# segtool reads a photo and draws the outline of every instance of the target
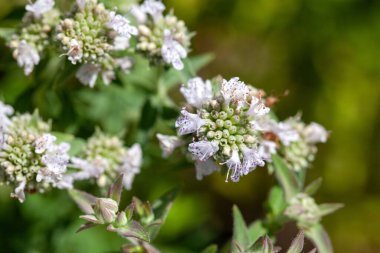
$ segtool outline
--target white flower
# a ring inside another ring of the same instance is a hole
[[[26,5],[26,10],[29,12],[33,13],[33,14],[36,18],[40,18],[42,15],[43,14],[51,10],[54,6],[54,0],[37,0],[34,4],[30,4]]]
[[[264,141],[261,141],[259,146],[258,149],[259,156],[264,160],[270,162],[272,161],[272,155],[277,153],[277,145],[275,142],[269,141]]]
[[[183,144],[183,142],[176,136],[170,136],[159,134],[156,135],[159,141],[161,149],[162,149],[162,156],[165,158],[171,155],[175,149]]]
[[[184,96],[189,104],[198,108],[201,108],[204,103],[209,100],[213,97],[211,82],[208,79],[205,83],[201,78],[197,77],[196,78],[190,79],[187,84],[188,85],[183,85],[180,89],[181,92]]]
[[[37,139],[36,138],[35,145],[35,151],[37,154],[41,154],[45,152],[46,150],[51,148],[52,144],[56,141],[56,137],[50,134],[45,134]]]
[[[121,70],[125,72],[129,72],[129,71],[133,66],[133,60],[129,57],[124,57],[120,58],[117,58],[116,61],[117,65],[119,66]]]
[[[87,0],[76,0],[76,3],[80,10],[83,10],[85,7]]]
[[[72,39],[69,44],[69,50],[67,53],[69,61],[71,61],[71,63],[75,65],[77,62],[81,60],[83,56],[83,52],[81,46],[77,40],[76,39]]]
[[[92,89],[93,88],[97,79],[99,72],[100,74],[100,69],[97,65],[91,64],[83,64],[79,69],[76,74],[76,76],[81,83],[85,85],[89,85]]]
[[[108,71],[102,71],[102,78],[103,82],[105,85],[109,85],[112,81],[113,80],[115,79],[115,72],[111,70],[106,70]]]
[[[262,156],[260,154],[258,148],[254,148],[250,149],[248,148],[244,148],[243,151],[244,156],[243,159],[243,163],[242,172],[245,176],[246,175],[258,166],[262,167],[266,164],[265,163]]]
[[[32,46],[27,43],[26,41],[22,40],[14,52],[14,56],[17,60],[19,67],[23,67],[24,69],[24,74],[28,76],[33,70],[35,65],[37,65],[40,61],[40,57],[37,50]]]
[[[278,136],[281,141],[285,146],[289,146],[290,144],[291,143],[299,140],[300,138],[300,136],[297,130],[293,128],[292,124],[290,122],[284,121],[286,122],[279,122],[274,132]]]
[[[116,31],[119,35],[124,37],[129,38],[133,35],[137,36],[138,32],[137,28],[131,25],[130,26],[130,21],[121,15],[117,14],[114,12],[110,12],[109,15],[110,20],[107,24],[108,27]]]
[[[265,106],[265,105],[261,100],[256,97],[252,97],[252,99],[249,110],[248,110],[247,114],[251,116],[263,116],[269,113],[270,112],[270,108]]]
[[[218,145],[216,143],[207,141],[199,141],[197,142],[196,142],[189,144],[188,150],[191,152],[196,159],[201,161],[205,161],[215,154],[219,149]]]
[[[133,5],[129,10],[132,15],[136,18],[137,22],[141,24],[146,22],[147,20],[147,13],[144,12],[141,8],[141,6],[137,5]]]
[[[165,6],[161,1],[153,0],[145,0],[143,4],[140,7],[141,11],[148,14],[152,16],[153,20],[157,20],[162,17],[163,13],[164,9],[165,11]]]
[[[103,173],[109,165],[105,159],[98,158],[91,161],[91,162],[87,160],[75,157],[74,156],[71,160],[70,167],[81,170],[78,172],[76,172],[69,175],[74,179],[72,180],[84,180],[92,178],[99,178]]]
[[[228,182],[229,175],[233,182],[238,182],[242,173],[242,164],[240,159],[238,150],[234,149],[230,158],[224,163],[221,164],[226,164],[228,168],[228,170],[226,178],[226,182]],[[232,170],[232,174],[231,172]]]
[[[132,183],[136,174],[140,173],[140,168],[142,164],[142,153],[141,146],[138,144],[134,144],[127,152],[125,156],[123,158],[123,162],[122,166],[118,169],[119,173],[124,175],[123,180],[124,187],[129,190],[130,188],[131,190]]]
[[[232,101],[239,103],[237,104],[242,104],[246,102],[246,99],[249,92],[249,88],[246,86],[244,82],[239,81],[239,77],[236,77],[229,80],[230,81],[224,80],[223,80],[221,88],[221,92],[225,101],[226,104],[228,104]]]
[[[181,115],[177,120],[174,127],[178,128],[178,134],[180,135],[184,135],[199,131],[199,128],[205,124],[205,121],[198,116],[197,114],[193,114],[188,112],[184,109],[181,110]]]
[[[19,184],[16,188],[14,192],[15,193],[11,193],[11,197],[13,198],[17,198],[22,204],[25,200],[25,192],[24,192],[26,185],[26,180],[24,180],[19,183]]]
[[[187,57],[187,52],[186,50],[178,41],[174,40],[169,30],[165,30],[164,33],[164,41],[162,46],[161,51],[162,56],[165,63],[173,65],[174,69],[181,70],[185,67],[181,59]]]
[[[1,139],[4,133],[4,132],[7,128],[11,122],[9,118],[14,112],[13,106],[12,108],[11,106],[4,104],[1,100],[0,102],[0,137]]]
[[[114,39],[114,41],[112,49],[116,51],[120,50],[120,51],[128,49],[130,45],[130,38],[122,36],[116,36]]]
[[[42,158],[42,162],[47,166],[39,170],[37,174],[36,181],[39,182],[43,181],[47,183],[51,183],[54,187],[58,186],[63,178],[63,176],[66,171],[69,160],[68,152],[71,146],[67,143],[63,143],[59,144],[52,144],[48,146]],[[60,186],[62,187],[62,183]]]
[[[321,125],[317,123],[313,122],[307,126],[304,130],[303,133],[307,142],[311,144],[321,143],[325,143],[326,142],[329,135],[329,132]]]
[[[212,160],[214,159],[209,159],[205,161],[195,160],[196,176],[197,180],[202,180],[204,176],[208,176],[209,175],[216,171],[220,171],[220,167]]]

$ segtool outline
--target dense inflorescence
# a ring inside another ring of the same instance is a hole
[[[97,184],[101,187],[109,186],[118,175],[122,174],[124,175],[123,179],[124,187],[130,190],[135,175],[139,173],[142,161],[142,153],[141,148],[137,143],[128,149],[124,147],[122,142],[118,137],[107,135],[98,130],[91,138],[89,138],[79,157],[75,157],[71,159],[70,167],[80,170],[69,175],[74,180],[83,180],[93,178],[97,179]]]
[[[50,124],[45,122],[35,113],[32,115],[28,114],[17,115],[12,117],[7,125],[7,128],[1,131],[0,160],[0,176],[1,182],[8,184],[15,188],[14,192],[12,196],[19,199],[22,202],[25,198],[25,192],[44,192],[52,187],[63,188],[70,188],[71,184],[65,180],[64,175],[66,171],[69,158],[68,152],[70,148],[70,144],[64,143],[57,144],[56,137],[51,134]]]

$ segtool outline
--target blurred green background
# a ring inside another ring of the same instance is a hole
[[[321,145],[314,165],[309,174],[309,181],[322,176],[325,182],[316,197],[319,202],[340,202],[346,204],[343,209],[323,220],[337,252],[380,252],[380,46],[380,1],[372,0],[172,0],[166,1],[168,8],[174,8],[176,15],[185,20],[191,30],[196,32],[192,54],[211,52],[215,54],[215,60],[201,71],[202,77],[209,78],[221,74],[227,78],[238,76],[245,81],[266,90],[268,94],[282,95],[287,89],[290,93],[275,108],[282,119],[302,110],[304,121],[317,121],[331,131],[331,138],[327,144]],[[214,175],[200,182],[196,181],[194,171],[190,165],[184,170],[170,169],[170,163],[160,159],[154,166],[148,164],[137,178],[133,192],[143,199],[153,199],[179,182],[183,182],[183,192],[176,202],[157,242],[163,252],[199,252],[210,243],[222,245],[231,235],[231,208],[233,203],[237,204],[248,221],[264,216],[264,203],[269,187],[275,183],[263,168],[246,177],[238,184],[225,184],[223,176]],[[0,188],[0,252],[109,252],[117,250],[122,241],[116,236],[97,229],[77,235],[73,232],[79,227],[78,212],[65,193],[53,193],[42,196],[32,196],[22,205],[9,198],[9,189]],[[30,80],[22,76],[22,72],[12,59],[2,40],[0,61],[0,96],[13,105],[18,90],[30,84]],[[10,13],[22,15],[24,1],[10,1],[0,0],[0,26],[7,27]],[[19,101],[15,108],[23,109]],[[295,232],[284,237],[290,238],[294,236]],[[41,103],[38,108],[43,111]]]

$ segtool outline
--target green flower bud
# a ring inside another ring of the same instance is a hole
[[[103,223],[107,224],[111,223],[115,221],[117,216],[118,206],[117,202],[115,200],[106,198],[98,198],[96,201],[94,208],[95,216],[97,219]]]

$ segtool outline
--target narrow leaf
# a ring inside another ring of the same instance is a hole
[[[317,224],[305,231],[305,235],[313,242],[316,247],[318,252],[321,253],[332,253],[333,251],[331,242],[329,237],[322,225],[318,224]]]
[[[79,233],[85,230],[89,229],[98,225],[99,224],[96,224],[89,222],[87,223],[86,223],[80,226],[80,228],[75,232],[78,233]]]
[[[305,193],[311,196],[315,194],[319,189],[323,181],[322,178],[319,178],[315,180],[306,187],[304,191]]]
[[[287,200],[289,200],[298,193],[299,193],[300,189],[299,184],[295,175],[287,166],[279,156],[275,154],[276,155],[272,155],[272,159],[274,164],[275,174],[277,178],[277,179],[284,189]]]
[[[96,197],[88,193],[73,189],[68,191],[71,197],[82,211],[86,214],[93,214],[94,212],[92,207],[95,203],[96,199]]]
[[[218,248],[217,245],[212,245],[206,248],[206,249],[201,252],[203,253],[217,253]]]
[[[121,174],[117,179],[110,187],[108,193],[108,198],[115,200],[119,205],[120,201],[123,188],[123,174]]]
[[[304,246],[304,233],[301,231],[294,240],[293,240],[291,245],[287,252],[288,253],[301,253]]]
[[[250,242],[248,234],[248,229],[246,224],[240,211],[237,206],[233,205],[233,223],[234,221],[233,228],[233,240],[234,240],[245,249],[249,247],[250,246]]]
[[[253,222],[248,228],[248,235],[250,243],[252,244],[257,241],[260,237],[264,236],[268,232],[264,226],[261,220],[260,220]]]
[[[274,186],[271,190],[269,194],[268,203],[271,213],[276,217],[283,213],[284,209],[285,209],[287,204],[285,198],[283,190],[278,186]]]
[[[113,227],[115,226],[109,225],[107,228],[107,230],[112,232],[116,232],[120,235],[126,238],[130,237],[138,239],[144,241],[149,242],[150,240],[149,234],[145,230],[139,223],[135,221],[132,221],[125,226],[118,228]]]
[[[336,211],[344,206],[343,204],[337,203],[325,203],[327,204],[323,204],[319,205],[320,213],[323,216],[330,214]]]

